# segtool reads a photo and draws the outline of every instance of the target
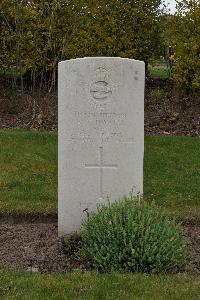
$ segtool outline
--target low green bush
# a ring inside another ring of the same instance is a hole
[[[187,245],[181,233],[180,225],[169,219],[165,216],[162,210],[153,203],[147,203],[142,200],[132,199],[126,199],[107,205],[99,206],[97,212],[91,213],[88,219],[83,222],[83,254],[88,261],[92,264],[92,266],[103,272],[118,271],[145,272],[155,272],[167,271],[185,265],[187,254]]]
[[[73,233],[63,236],[61,240],[62,248],[63,251],[69,256],[79,257],[79,253],[81,249],[82,245],[82,239],[81,234],[77,233],[78,232],[73,232]]]
[[[150,103],[162,103],[168,100],[169,99],[169,95],[168,92],[163,89],[159,88],[156,88],[152,89],[149,93],[148,99]]]

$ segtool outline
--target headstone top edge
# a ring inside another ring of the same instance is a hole
[[[99,60],[105,61],[107,60],[112,61],[127,61],[139,63],[145,65],[144,61],[142,61],[134,59],[119,57],[105,57],[101,56],[103,57],[88,57],[78,58],[67,60],[60,61],[58,64],[59,64],[59,65],[68,63],[73,62],[75,62],[88,61],[86,60],[91,61],[101,61]]]

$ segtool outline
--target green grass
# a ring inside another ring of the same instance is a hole
[[[200,139],[191,137],[159,136],[147,136],[145,140],[144,178],[144,194],[146,199],[154,199],[156,203],[165,208],[169,214],[183,220],[193,219],[194,217],[199,219],[200,215]]]
[[[7,69],[0,69],[0,76],[10,77],[11,75],[11,77],[15,76],[19,77],[20,75],[24,76],[26,72],[26,69],[25,68],[21,68],[21,70],[18,70],[16,66],[15,67]]]
[[[0,213],[57,213],[57,133],[52,133],[16,130],[12,131],[6,130],[0,132]],[[146,199],[154,199],[156,203],[166,208],[167,212],[171,215],[184,220],[200,217],[200,139],[191,137],[159,136],[147,136],[145,139],[144,182],[144,195]]]
[[[53,275],[45,274],[35,274],[27,272],[10,270],[0,270],[0,300],[14,299],[63,300],[83,299],[88,300],[96,299],[147,300],[200,300],[200,277],[193,277],[186,274],[169,275],[125,274],[101,274],[90,272],[83,273],[77,272]],[[17,130],[8,131],[0,131],[0,213],[56,213],[57,209],[57,133],[38,132]],[[146,136],[145,142],[144,194],[146,199],[154,199],[160,205],[166,208],[168,213],[183,219],[197,217],[200,210],[200,186],[199,182],[200,174],[200,139],[187,137],[153,136]]]
[[[148,77],[153,78],[168,79],[170,78],[170,72],[168,68],[164,66],[165,67],[158,67],[154,66],[156,67],[149,67],[148,72]]]
[[[200,299],[200,278],[191,277],[185,274],[179,274],[174,276],[160,275],[134,274],[101,274],[88,272],[86,273],[82,273],[78,272],[58,275],[48,275],[34,274],[17,271],[12,271],[0,270],[0,296],[1,300],[8,299],[32,299],[47,300],[52,299],[59,300],[64,299],[68,300],[79,299],[91,300],[93,299],[98,300],[102,299],[121,300],[175,300],[192,300],[192,299],[196,300]]]
[[[19,130],[15,131],[0,131],[0,212],[32,213],[43,212],[56,213],[57,209],[57,135],[53,133],[23,131]]]

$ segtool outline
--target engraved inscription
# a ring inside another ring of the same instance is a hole
[[[91,87],[90,92],[93,97],[94,98],[98,100],[103,100],[107,98],[112,93],[111,88],[107,82],[103,81],[98,81],[94,83],[93,83]]]
[[[83,203],[79,202],[79,207],[82,211],[84,213],[88,214],[89,208],[90,208],[95,204],[92,202],[81,202]]]
[[[85,164],[85,168],[95,169],[99,169],[100,173],[99,180],[99,187],[100,195],[100,199],[103,199],[104,190],[103,187],[103,170],[106,169],[117,169],[118,167],[118,165],[116,164],[104,164],[103,153],[103,147],[99,147],[99,164]]]
[[[140,79],[138,77],[138,71],[135,71],[135,74],[134,79],[136,80]]]
[[[110,124],[114,124],[112,125],[118,124],[122,125],[125,121],[127,118],[127,113],[122,113],[104,112],[83,112],[75,111],[74,113],[77,120],[82,122],[93,123],[93,125],[98,125],[103,124],[107,125]]]
[[[128,114],[126,112],[122,113],[108,112],[84,112],[74,111],[74,114],[77,121],[77,127],[74,131],[70,136],[70,141],[94,142],[98,141],[103,142],[107,142],[114,141],[112,142],[132,143],[136,140],[131,136],[126,136],[125,130],[126,124],[128,118]]]
[[[90,89],[90,93],[93,98],[94,99],[101,102],[105,101],[112,93],[112,90],[110,82],[110,76],[107,70],[103,68],[100,67],[95,70],[95,74],[93,82],[91,84]]]

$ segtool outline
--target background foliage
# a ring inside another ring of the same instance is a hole
[[[115,56],[130,57],[143,60],[147,63],[149,58],[153,52],[159,52],[159,35],[157,34],[159,30],[160,6],[161,0],[136,0],[132,1],[122,0],[113,0],[109,1],[101,0],[96,1],[82,0],[51,0],[47,1],[37,0],[3,0],[0,6],[0,70],[5,74],[9,72],[19,76],[23,74],[24,70],[29,74],[33,85],[39,84],[40,86],[48,84],[50,91],[55,84],[57,65],[60,60],[88,56]]]
[[[170,17],[165,25],[165,32],[166,44],[171,45],[174,51],[174,55],[172,59],[174,63],[173,72],[174,79],[188,92],[192,90],[200,90],[200,2],[197,0],[188,1],[186,0],[177,1],[178,9],[175,15]]]
[[[200,5],[198,0],[177,0],[178,9],[176,15],[170,15],[161,9],[161,0],[98,0],[94,1],[88,0],[50,0],[46,1],[38,0],[2,0],[0,4],[0,75],[14,78],[15,86],[17,81],[21,83],[21,90],[23,90],[23,79],[27,77],[32,88],[47,88],[50,92],[56,87],[57,77],[57,65],[60,60],[88,56],[116,56],[133,58],[145,61],[147,67],[149,59],[161,57],[166,47],[171,46],[175,54],[171,56],[173,67],[173,79],[187,91],[200,89]]]

